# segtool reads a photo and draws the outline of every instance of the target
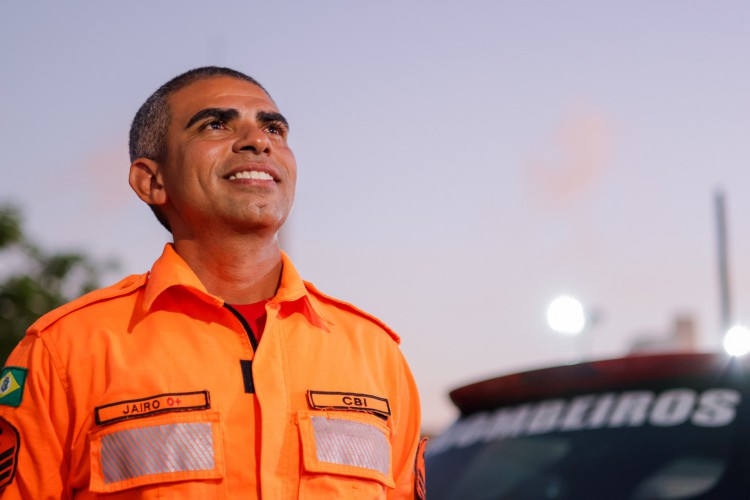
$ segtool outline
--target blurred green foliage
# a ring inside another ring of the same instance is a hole
[[[0,208],[0,362],[4,363],[11,351],[24,335],[27,328],[43,314],[81,295],[99,287],[99,278],[103,272],[116,267],[114,260],[100,264],[81,252],[50,252],[42,249],[24,234],[21,212],[13,205],[3,204]]]

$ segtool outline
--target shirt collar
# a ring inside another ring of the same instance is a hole
[[[149,310],[160,295],[173,286],[185,287],[194,290],[204,300],[219,306],[224,305],[222,300],[209,294],[201,282],[189,266],[177,253],[172,244],[168,243],[164,248],[162,254],[153,265],[149,275],[145,291],[143,305],[145,310]]]
[[[175,286],[187,288],[194,292],[196,296],[208,303],[220,308],[224,303],[223,299],[209,294],[205,287],[189,266],[177,253],[172,244],[168,242],[165,246],[162,254],[153,265],[149,275],[145,290],[143,303],[144,311],[150,309],[158,297],[170,288]],[[282,263],[282,275],[276,295],[268,302],[279,306],[300,301],[305,303],[300,310],[304,312],[312,322],[317,324],[321,319],[326,320],[314,307],[310,299],[306,285],[289,258],[285,253],[281,251]]]

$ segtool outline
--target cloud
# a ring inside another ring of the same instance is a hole
[[[96,209],[115,210],[131,202],[135,196],[128,184],[129,163],[127,151],[121,139],[116,142],[95,149],[85,158],[80,168],[83,172],[83,176],[88,182],[86,189],[91,195],[91,201]]]
[[[573,104],[554,127],[550,137],[546,138],[526,162],[530,191],[534,202],[544,208],[554,210],[565,209],[583,200],[594,191],[613,157],[613,127],[605,114],[582,103],[578,102]]]

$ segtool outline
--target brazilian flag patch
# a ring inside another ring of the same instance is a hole
[[[27,373],[27,369],[15,367],[5,367],[0,376],[0,405],[15,407],[20,405],[22,400]]]

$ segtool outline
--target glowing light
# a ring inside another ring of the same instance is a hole
[[[552,301],[547,310],[547,321],[550,327],[557,332],[568,335],[578,335],[583,331],[587,323],[586,314],[582,304],[576,299],[570,296],[562,296]]]
[[[750,353],[750,330],[746,327],[737,325],[728,330],[724,337],[723,344],[725,351],[732,356],[742,356]]]

